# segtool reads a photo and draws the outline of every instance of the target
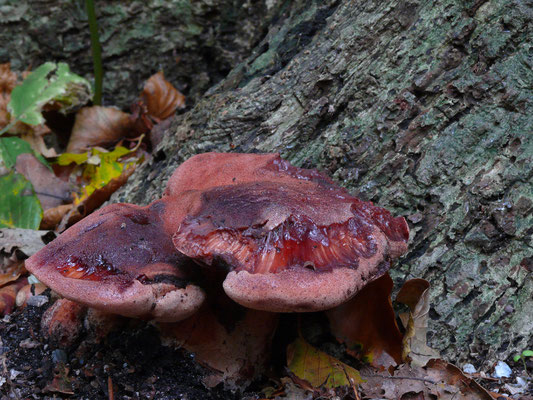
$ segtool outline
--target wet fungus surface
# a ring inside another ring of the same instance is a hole
[[[389,267],[389,261],[406,251],[409,232],[404,218],[393,218],[388,211],[359,200],[318,172],[294,167],[275,155],[258,155],[256,164],[252,163],[252,155],[222,155],[225,165],[217,166],[223,173],[221,178],[217,173],[208,174],[204,167],[193,171],[202,191],[197,212],[186,217],[172,238],[178,251],[209,265],[225,265],[231,271],[224,282],[226,293],[235,301],[249,308],[275,312],[316,311],[337,306],[351,297],[368,282],[382,275]],[[170,179],[168,192],[177,194],[177,183],[186,181],[182,168]],[[215,155],[202,155],[208,159]],[[194,165],[194,158],[187,162]]]
[[[164,200],[160,200],[145,208],[128,204],[116,204],[108,206],[94,213],[69,229],[26,262],[26,268],[46,284],[67,298],[95,308],[126,316],[163,320],[181,320],[197,310],[203,301],[204,295],[201,289],[191,283],[192,275],[188,267],[190,261],[175,250],[169,235],[164,229],[163,217],[168,212]]]

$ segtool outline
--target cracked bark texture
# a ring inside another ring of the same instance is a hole
[[[270,18],[278,7],[278,0],[161,0],[131,1],[111,0],[107,1],[95,1],[104,67],[104,103],[126,108],[136,99],[146,79],[159,70],[164,70],[166,78],[187,96],[187,102],[192,104],[211,86],[225,76],[239,62],[243,60],[267,29]],[[84,0],[0,0],[0,63],[10,62],[13,69],[21,71],[30,68],[34,68],[46,61],[67,62],[73,71],[91,79],[93,70],[88,23]]]
[[[407,217],[412,231],[409,253],[396,265],[392,274],[397,284],[411,277],[424,277],[432,283],[429,343],[448,359],[461,363],[467,360],[486,369],[497,359],[504,359],[525,348],[533,348],[533,245],[532,241],[533,181],[533,89],[532,3],[502,0],[484,1],[302,1],[284,2],[265,36],[244,62],[234,68],[224,80],[209,90],[193,109],[177,118],[153,157],[113,199],[145,204],[159,197],[171,172],[190,155],[208,151],[277,152],[298,166],[320,168],[360,196]]]

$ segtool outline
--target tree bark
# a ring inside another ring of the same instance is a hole
[[[178,116],[151,161],[141,168],[113,200],[145,204],[159,197],[169,176],[180,163],[192,155],[206,151],[277,152],[298,166],[320,168],[362,197],[408,218],[412,232],[409,252],[391,272],[397,285],[411,277],[423,277],[432,283],[429,344],[449,359],[485,367],[533,345],[533,242],[533,167],[533,112],[532,35],[533,12],[531,3],[501,0],[449,1],[299,1],[284,4],[271,24],[265,37],[253,50],[250,56],[201,99],[190,112]]]

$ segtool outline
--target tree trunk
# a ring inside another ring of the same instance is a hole
[[[248,54],[267,29],[270,18],[277,9],[279,0],[264,1],[210,0],[137,0],[129,1],[115,0],[107,1],[95,0],[104,68],[104,103],[128,108],[138,95],[145,80],[155,72],[163,70],[167,79],[187,95],[188,103],[193,103],[211,86],[227,75],[230,70]],[[0,8],[0,63],[11,62],[12,68],[20,71],[36,67],[46,61],[67,62],[75,73],[90,77],[93,71],[89,28],[84,0],[1,0]]]
[[[244,62],[234,68],[224,80],[209,90],[191,111],[179,116],[149,163],[141,168],[114,200],[145,204],[160,196],[170,173],[189,156],[206,151],[277,152],[298,166],[321,168],[359,196],[407,217],[412,231],[409,252],[391,272],[397,285],[411,277],[423,277],[432,283],[429,343],[449,359],[485,367],[533,345],[533,241],[533,178],[533,112],[532,35],[533,12],[531,3],[505,0],[457,2],[446,0],[440,2],[359,0],[347,1],[300,0],[284,4],[263,39]]]

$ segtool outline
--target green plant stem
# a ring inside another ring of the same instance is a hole
[[[96,105],[101,105],[102,96],[103,74],[101,51],[101,47],[99,38],[98,27],[94,4],[94,0],[85,0],[86,9],[88,17],[90,33],[93,63],[95,82],[95,88],[93,102]]]
[[[16,119],[10,123],[2,129],[0,131],[0,136],[1,136],[14,126],[18,119]]]

